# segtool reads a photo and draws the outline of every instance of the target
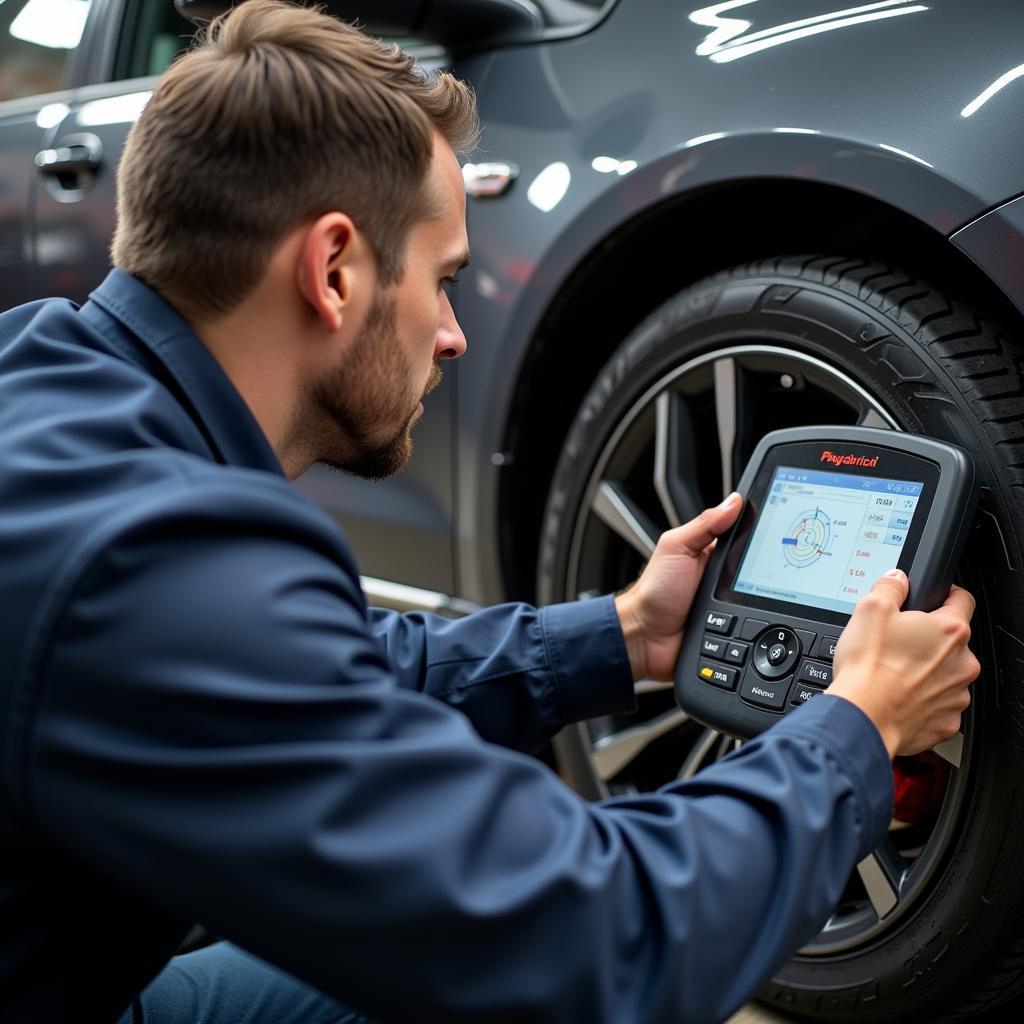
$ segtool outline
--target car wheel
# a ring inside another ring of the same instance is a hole
[[[619,345],[584,400],[568,435],[554,475],[542,526],[537,585],[542,602],[575,599],[619,589],[637,577],[660,531],[689,518],[730,490],[759,438],[772,429],[815,423],[859,424],[910,430],[956,442],[973,453],[982,479],[978,518],[961,565],[961,579],[978,597],[972,645],[984,666],[960,738],[920,757],[896,760],[896,814],[884,844],[859,865],[825,928],[778,971],[761,997],[791,1015],[811,1020],[937,1020],[976,1014],[1021,990],[1024,973],[1024,800],[1024,717],[1020,693],[1024,665],[1024,604],[1020,573],[1024,517],[1024,401],[1020,354],[1007,335],[965,303],[892,267],[856,259],[807,257],[766,261],[728,271],[688,288],[659,309]],[[676,706],[669,684],[638,682],[638,713],[608,716],[565,729],[555,743],[560,769],[578,790],[591,798],[646,790],[693,773],[732,750],[737,742],[697,724]]]

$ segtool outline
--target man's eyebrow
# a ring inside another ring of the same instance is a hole
[[[454,256],[446,262],[445,266],[452,268],[453,272],[457,272],[462,270],[469,266],[470,262],[470,253],[468,249]]]

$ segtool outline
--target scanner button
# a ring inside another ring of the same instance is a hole
[[[705,626],[708,631],[723,635],[728,635],[732,630],[735,619],[735,615],[714,611],[707,611],[705,619]]]
[[[824,659],[831,661],[834,657],[835,648],[838,641],[837,637],[822,636],[812,654],[813,657]]]
[[[804,630],[793,630],[800,639],[803,654],[810,655],[816,639],[816,633]]]
[[[701,649],[702,654],[709,657],[722,658],[728,641],[723,638],[706,634],[703,638]]]
[[[724,660],[732,664],[741,665],[745,662],[747,653],[749,649],[747,644],[730,641],[725,644]]]
[[[698,665],[697,675],[701,680],[726,689],[732,690],[736,689],[739,674],[737,669],[712,664],[702,660]]]
[[[773,626],[759,636],[756,642],[753,657],[753,665],[764,678],[777,679],[791,674],[800,654],[800,645],[797,636],[787,627]]]
[[[740,687],[740,696],[751,703],[774,710],[780,710],[784,707],[792,678],[791,676],[780,680],[765,680],[753,672],[748,670]]]
[[[752,640],[769,627],[769,622],[762,620],[749,618],[744,620],[739,632],[739,638],[743,640]]]
[[[794,688],[790,703],[794,707],[799,706],[807,702],[814,697],[824,692],[824,691],[816,687],[807,685],[798,681]]]
[[[802,664],[798,674],[798,681],[805,683],[809,683],[815,686],[826,687],[832,682],[833,670],[831,665],[821,664],[806,660]]]

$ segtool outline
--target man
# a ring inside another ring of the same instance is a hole
[[[736,519],[738,495],[663,537],[639,581],[623,595],[542,610],[507,605],[456,623],[366,610],[353,558],[334,524],[287,485],[316,460],[372,476],[399,470],[442,363],[466,349],[444,287],[468,257],[458,150],[476,134],[471,94],[448,76],[424,82],[407,58],[326,17],[265,0],[239,6],[165,75],[130,137],[121,166],[114,271],[81,310],[59,299],[20,308],[0,317],[0,703],[4,764],[0,817],[0,1020],[21,1022],[334,1021],[352,1019],[344,1004],[381,1021],[716,1021],[729,1015],[822,923],[856,861],[882,839],[890,816],[892,755],[924,749],[957,730],[978,665],[966,646],[973,600],[960,589],[934,614],[899,613],[907,582],[900,574],[878,581],[843,634],[832,689],[724,762],[662,792],[589,806],[522,750],[536,749],[563,723],[630,708],[634,678],[672,678],[685,616],[712,543]],[[171,960],[193,921],[229,941]]]

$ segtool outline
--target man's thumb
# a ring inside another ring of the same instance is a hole
[[[888,571],[877,579],[871,588],[871,592],[884,595],[894,602],[897,608],[900,608],[906,599],[909,591],[909,581],[906,575],[902,570],[894,568]]]
[[[738,492],[732,492],[717,506],[707,509],[691,521],[669,532],[673,545],[679,545],[696,558],[709,544],[733,525],[743,505],[743,500]]]

